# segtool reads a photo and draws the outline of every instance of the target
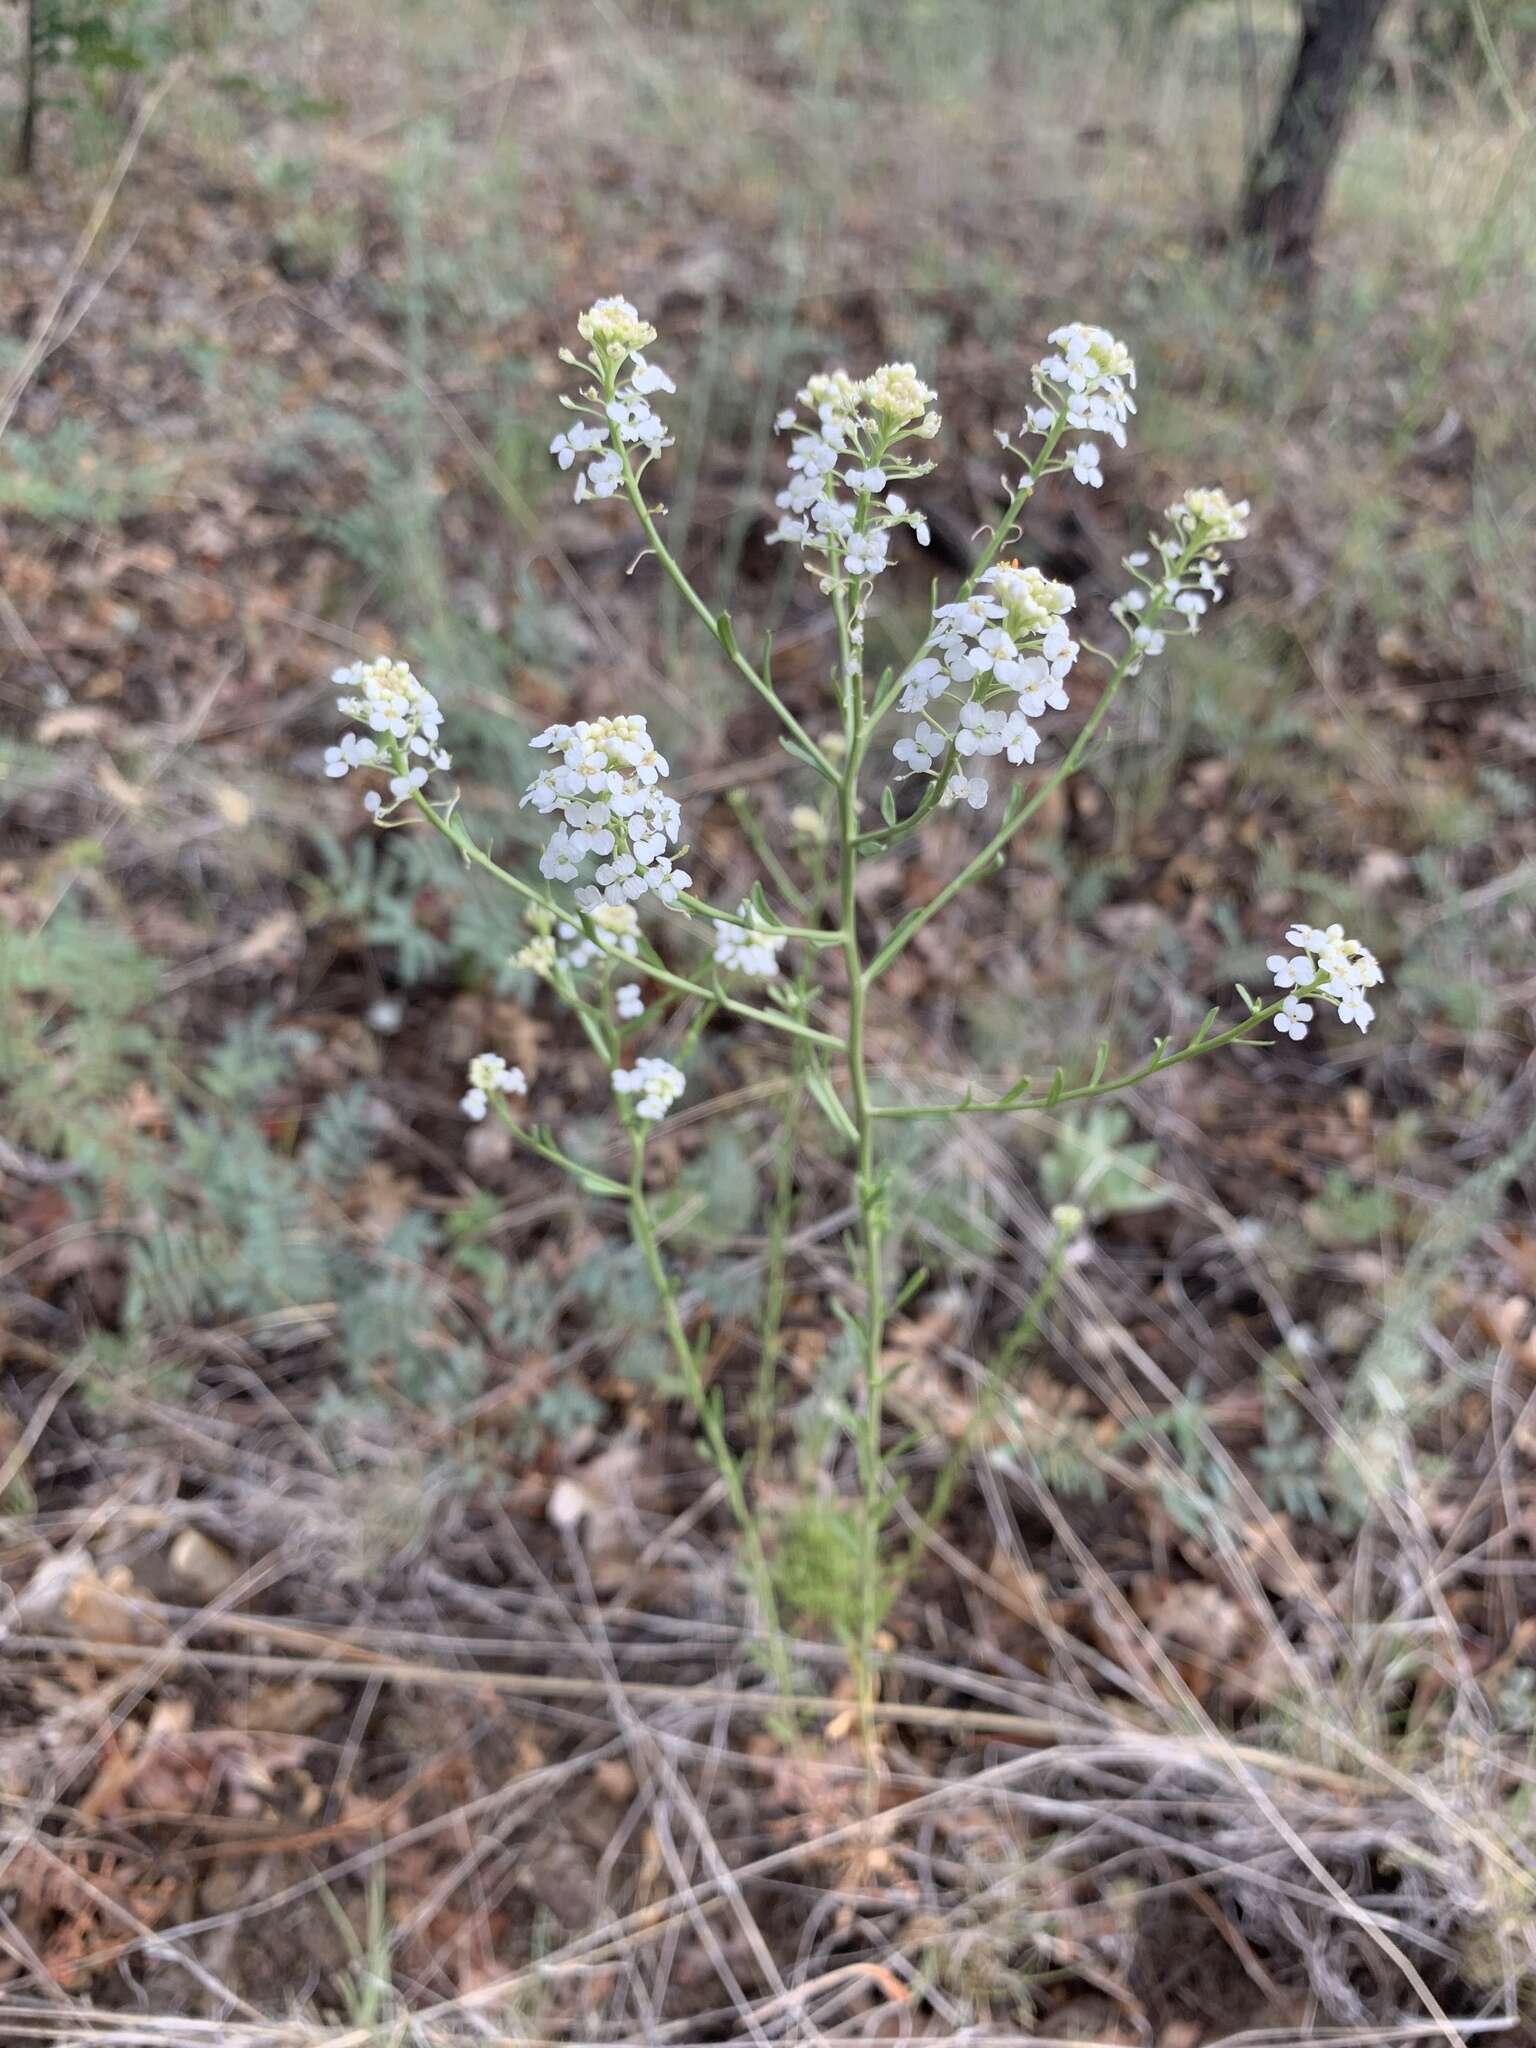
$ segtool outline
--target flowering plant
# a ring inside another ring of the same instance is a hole
[[[1261,1042],[1268,1028],[1301,1041],[1321,1005],[1365,1031],[1381,972],[1371,953],[1339,929],[1293,925],[1269,962],[1279,994],[1261,1001],[1239,988],[1240,1015],[1224,1027],[1215,1008],[1183,1044],[1163,1039],[1130,1072],[1110,1074],[1104,1045],[1087,1072],[921,1103],[880,1100],[866,1035],[870,992],[920,932],[975,882],[1087,758],[1123,685],[1176,636],[1194,634],[1224,591],[1224,547],[1245,537],[1248,506],[1214,487],[1190,489],[1168,508],[1166,529],[1125,560],[1129,586],[1110,610],[1123,644],[1105,652],[1079,638],[1073,589],[1004,554],[1028,498],[1053,474],[1101,486],[1101,439],[1123,448],[1135,408],[1136,368],[1126,347],[1103,329],[1073,323],[1052,333],[1018,431],[1001,433],[1009,502],[958,593],[933,608],[927,632],[905,665],[872,676],[865,667],[866,624],[899,535],[926,546],[929,528],[912,496],[940,427],[935,394],[909,363],[813,376],[776,422],[789,447],[773,541],[796,550],[832,610],[838,652],[827,690],[835,724],[818,739],[782,698],[770,667],[743,652],[727,615],[711,613],[664,542],[646,479],[672,440],[652,401],[676,387],[647,354],[657,333],[625,299],[607,298],[580,317],[586,355],[561,354],[581,379],[551,450],[581,500],[625,498],[659,566],[712,635],[737,678],[767,705],[816,799],[791,811],[791,825],[832,874],[829,888],[799,891],[775,856],[767,879],[804,919],[788,922],[761,885],[733,908],[701,901],[683,865],[684,819],[643,714],[625,713],[551,726],[531,742],[548,759],[521,799],[549,825],[536,880],[504,869],[473,839],[445,788],[439,704],[402,663],[380,660],[338,672],[339,707],[368,733],[348,732],[325,757],[328,774],[382,773],[389,793],[365,798],[380,826],[420,819],[524,901],[531,934],[516,956],[568,1009],[606,1070],[630,1157],[623,1180],[570,1157],[548,1129],[519,1119],[525,1076],[489,1051],[471,1063],[463,1111],[477,1120],[494,1110],[521,1145],[560,1165],[592,1196],[622,1202],[657,1292],[678,1374],[741,1528],[748,1574],[771,1620],[772,1574],[733,1434],[705,1376],[664,1259],[647,1186],[647,1139],[685,1092],[687,1058],[711,1019],[726,1012],[783,1043],[796,1087],[816,1104],[846,1157],[857,1230],[850,1325],[862,1364],[858,1395],[843,1411],[858,1463],[858,1616],[850,1635],[863,1701],[888,1584],[881,1551],[895,1505],[882,1429],[884,1327],[901,1290],[891,1268],[901,1233],[879,1140],[886,1120],[1004,1114],[1091,1101],[1224,1047]],[[970,858],[891,930],[870,932],[859,902],[860,866],[913,838],[936,809],[989,813]],[[1102,671],[1096,694],[1049,770],[1029,777],[1049,741],[1038,720],[1072,711],[1086,653]],[[878,785],[878,821],[864,809],[869,785]],[[1058,1211],[1059,1235],[1082,1220]]]

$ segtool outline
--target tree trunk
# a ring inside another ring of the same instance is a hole
[[[21,71],[22,102],[15,151],[15,169],[18,175],[29,177],[34,167],[37,107],[39,88],[37,0],[23,0]]]
[[[1352,103],[1367,66],[1376,32],[1389,0],[1304,0],[1302,29],[1291,74],[1270,137],[1258,151],[1251,166],[1240,218],[1241,235],[1278,267],[1304,275],[1310,270],[1316,233],[1331,172]]]

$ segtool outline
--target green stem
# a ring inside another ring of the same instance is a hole
[[[860,1327],[862,1392],[855,1443],[861,1497],[858,1539],[858,1627],[854,1650],[855,1679],[869,1795],[874,1798],[878,1763],[875,1720],[876,1638],[883,1609],[880,1594],[880,1540],[884,1524],[882,1439],[882,1359],[885,1316],[884,1265],[884,1201],[877,1170],[874,1107],[871,1101],[867,1060],[866,1019],[869,984],[857,933],[857,880],[860,860],[857,786],[867,741],[863,675],[852,638],[843,591],[833,592],[841,658],[846,761],[838,790],[840,924],[848,989],[846,1056],[855,1151],[854,1176],[864,1309]]]
[[[969,597],[980,579],[992,565],[1005,542],[1013,531],[1020,513],[1035,489],[1065,430],[1065,410],[1059,410],[1053,424],[999,521],[992,530],[989,540],[957,592],[956,602],[962,602]],[[870,727],[879,726],[899,696],[912,667],[924,650],[921,647],[875,702],[869,721]]]
[[[754,932],[765,929],[750,916],[709,905],[687,894],[678,894],[676,906],[695,916],[703,917]],[[840,935],[817,928],[790,925],[775,921],[771,928],[775,935],[823,948],[838,946]]]
[[[720,646],[730,664],[757,694],[766,702],[820,774],[829,782],[836,779],[836,772],[819,747],[779,697],[771,682],[748,661],[736,644],[727,613],[713,614],[662,540],[653,515],[644,498],[628,449],[617,428],[610,425],[610,443],[621,461],[624,489],[654,555],[673,586]]]
[[[778,1615],[770,1565],[747,1495],[744,1472],[726,1436],[719,1403],[710,1399],[696,1350],[689,1338],[661,1251],[655,1224],[645,1190],[645,1134],[635,1121],[630,1122],[631,1161],[628,1200],[631,1234],[645,1264],[662,1312],[664,1328],[684,1387],[741,1536],[748,1577],[762,1616],[770,1667],[775,1686],[786,1696],[794,1689],[786,1641]]]
[[[733,1013],[805,1041],[838,1048],[842,1041],[784,1013],[747,1004],[679,974],[647,956],[644,971],[651,978],[674,990],[721,1006]],[[581,914],[576,911],[564,912],[528,883],[503,868],[429,803],[418,789],[410,798],[419,813],[468,861],[476,865],[530,903],[573,919]],[[620,965],[629,964],[629,958],[604,945],[601,934],[593,933],[593,942]]]
[[[1141,1066],[1124,1075],[1105,1080],[1052,1090],[1037,1096],[1006,1097],[995,1102],[962,1102],[951,1104],[879,1106],[875,1117],[901,1120],[974,1114],[1001,1114],[1046,1109],[1093,1100],[1136,1085],[1206,1053],[1251,1040],[1251,1034],[1273,1020],[1281,1012],[1292,993],[1304,1000],[1318,995],[1324,983],[1318,981],[1257,1009],[1241,1022],[1215,1037],[1199,1038],[1172,1053],[1159,1052]]]

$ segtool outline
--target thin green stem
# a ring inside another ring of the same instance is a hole
[[[956,601],[963,602],[992,565],[1005,542],[1014,531],[1020,513],[1037,486],[1065,430],[1066,424],[1065,410],[1058,410],[1056,417],[1000,519],[991,531],[990,538],[958,590]],[[900,695],[912,667],[923,651],[921,647],[876,700],[868,721],[872,729],[880,724]]]
[[[778,695],[771,682],[749,662],[736,643],[727,613],[714,614],[694,587],[662,539],[653,514],[647,505],[626,444],[617,428],[610,426],[610,441],[621,462],[625,492],[657,561],[680,595],[718,643],[732,667],[768,705],[814,766],[829,782],[836,780],[836,770]]]
[[[869,1083],[866,1036],[868,984],[858,933],[857,881],[860,861],[857,786],[867,741],[863,675],[842,589],[833,589],[840,653],[846,762],[839,788],[839,915],[848,989],[846,1056],[849,1082],[849,1117],[854,1133],[854,1184],[864,1305],[860,1329],[862,1394],[854,1443],[862,1498],[858,1529],[858,1627],[854,1647],[855,1679],[869,1795],[875,1798],[878,1763],[875,1716],[876,1638],[882,1617],[880,1544],[884,1523],[882,1439],[883,1382],[882,1361],[885,1317],[884,1256],[885,1202],[877,1167],[874,1112]]]
[[[689,1338],[663,1256],[645,1188],[645,1134],[636,1121],[630,1120],[631,1168],[627,1193],[632,1238],[640,1252],[662,1312],[663,1324],[687,1398],[699,1423],[708,1452],[721,1479],[734,1520],[740,1532],[748,1577],[763,1619],[770,1669],[776,1686],[787,1695],[792,1689],[792,1673],[766,1552],[747,1494],[743,1469],[726,1436],[719,1402],[711,1399],[694,1345]]]
[[[712,906],[686,894],[678,894],[675,906],[695,916],[703,917],[753,932],[765,929],[749,915]],[[840,934],[816,928],[790,925],[775,921],[771,928],[774,934],[819,947],[830,948],[840,944]]]
[[[677,973],[648,956],[644,968],[649,977],[676,991],[722,1006],[732,1013],[809,1042],[838,1049],[843,1041],[784,1013],[750,1005]],[[420,814],[466,859],[531,903],[560,915],[579,916],[579,912],[563,912],[539,891],[498,864],[417,791],[413,791],[411,800]],[[625,965],[628,957],[606,946],[601,933],[592,933],[593,942],[620,965]]]
[[[1321,980],[1261,1006],[1235,1026],[1213,1037],[1200,1037],[1174,1052],[1159,1052],[1141,1066],[1124,1075],[1070,1087],[1054,1088],[1035,1096],[1006,1096],[994,1102],[963,1101],[951,1104],[891,1105],[876,1108],[877,1119],[906,1120],[974,1114],[1003,1114],[1053,1108],[1097,1099],[1136,1085],[1202,1055],[1239,1043],[1253,1042],[1252,1035],[1280,1014],[1292,993],[1304,999],[1318,995],[1324,985]]]

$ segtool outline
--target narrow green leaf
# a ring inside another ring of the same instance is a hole
[[[924,1267],[915,1270],[904,1283],[892,1303],[892,1313],[900,1312],[925,1286],[929,1277],[928,1269]]]
[[[817,1069],[807,1074],[807,1085],[813,1098],[835,1130],[850,1144],[856,1144],[858,1135],[856,1128],[824,1072]]]

